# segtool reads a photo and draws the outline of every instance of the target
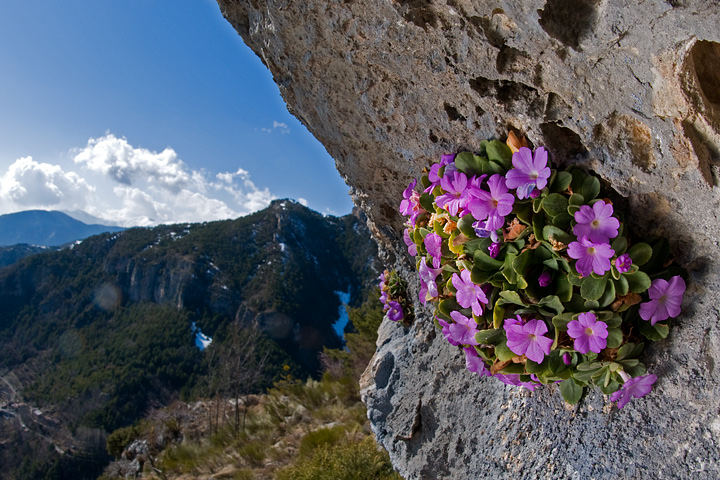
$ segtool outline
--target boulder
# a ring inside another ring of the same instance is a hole
[[[364,378],[363,391],[373,429],[404,478],[714,478],[720,476],[720,385],[714,359],[719,356],[720,212],[720,5],[710,0],[674,0],[640,3],[599,0],[536,0],[519,2],[454,0],[218,0],[223,14],[271,71],[291,112],[324,144],[353,193],[354,202],[364,210],[387,267],[400,270],[417,293],[413,263],[405,252],[398,206],[404,187],[442,154],[476,149],[483,138],[504,138],[510,128],[524,134],[534,146],[547,146],[556,164],[574,164],[597,174],[623,198],[632,231],[641,235],[658,234],[669,238],[676,260],[690,272],[683,314],[675,320],[669,337],[647,348],[643,361],[659,378],[652,393],[618,411],[599,391],[588,394],[577,406],[567,406],[552,385],[532,393],[466,372],[461,352],[447,344],[433,328],[430,312],[417,303],[417,321],[408,329],[385,321],[378,342],[378,350]]]

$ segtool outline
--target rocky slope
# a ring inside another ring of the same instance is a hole
[[[290,109],[329,150],[366,215],[387,262],[414,278],[401,240],[402,226],[397,207],[406,184],[443,153],[476,148],[482,138],[503,137],[511,127],[526,135],[535,146],[546,145],[558,163],[574,163],[599,174],[628,201],[634,232],[655,233],[670,238],[677,260],[691,272],[682,315],[667,338],[646,351],[646,365],[660,377],[653,394],[619,411],[607,408],[602,394],[592,394],[576,408],[566,408],[552,387],[533,394],[479,380],[465,370],[460,356],[438,340],[425,314],[407,331],[386,325],[366,386],[366,400],[375,431],[403,476],[410,478],[640,478],[646,470],[658,477],[688,478],[719,475],[716,465],[720,457],[719,380],[714,361],[718,357],[720,242],[718,171],[720,150],[720,5],[708,0],[629,3],[609,0],[537,0],[524,2],[449,0],[329,1],[219,0],[221,11],[271,71]]]

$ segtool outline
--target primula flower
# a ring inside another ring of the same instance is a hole
[[[487,367],[483,359],[477,354],[476,350],[472,347],[464,347],[466,358],[466,366],[469,371],[476,373],[481,377],[486,376],[491,376],[491,372],[487,368]]]
[[[383,305],[383,311],[387,311],[389,309],[388,302],[388,297],[387,292],[383,291],[382,290],[381,295],[379,298],[380,301]]]
[[[454,172],[449,174],[446,170],[445,176],[440,179],[440,184],[442,188],[446,193],[435,198],[436,204],[442,208],[446,209],[452,216],[457,216],[459,211],[465,208],[468,198],[466,189],[468,184],[467,176],[461,172]]]
[[[651,301],[640,304],[640,315],[643,320],[649,320],[652,325],[659,321],[679,315],[681,311],[681,305],[686,286],[684,280],[679,276],[673,276],[669,282],[662,279],[653,280],[648,292]]]
[[[434,232],[432,232],[424,237],[424,244],[428,252],[431,256],[433,260],[433,268],[439,268],[441,264],[442,252],[442,248],[441,248],[443,240],[441,236]]]
[[[495,258],[499,255],[500,249],[500,244],[498,243],[491,243],[488,247],[488,253],[491,258]]]
[[[441,268],[432,268],[428,266],[424,258],[420,260],[419,274],[421,282],[421,287],[419,293],[419,297],[422,303],[426,303],[428,294],[432,297],[438,297],[438,292],[436,279],[442,270]]]
[[[562,355],[562,357],[563,363],[568,366],[570,365],[572,361],[572,355],[571,357],[570,353],[567,352]]]
[[[431,183],[429,187],[425,189],[425,192],[429,193],[433,191],[435,187],[439,185],[441,178],[439,174],[441,169],[445,166],[444,174],[446,175],[457,170],[454,163],[455,154],[447,154],[441,156],[441,162],[432,165],[428,174],[428,178]]]
[[[442,333],[445,338],[450,344],[454,346],[458,346],[459,344],[458,342],[451,338],[450,326],[451,324],[438,317],[436,318],[442,329]]]
[[[504,217],[511,212],[515,197],[509,193],[504,179],[500,174],[495,174],[488,179],[489,192],[481,189],[474,189],[470,192],[472,197],[467,203],[467,208],[476,220],[482,220],[489,219],[486,230],[494,230],[500,227],[504,222]],[[495,226],[499,221],[500,225]],[[492,218],[492,224],[489,223]]]
[[[420,195],[417,191],[413,190],[417,184],[417,180],[415,178],[408,186],[403,193],[403,200],[401,201],[399,210],[402,215],[410,216],[410,224],[415,225],[416,220],[419,215],[426,212],[419,203]]]
[[[385,288],[386,284],[386,280],[385,271],[383,271],[378,278],[379,282],[379,287],[381,290]]]
[[[615,259],[614,264],[616,268],[619,273],[624,273],[628,272],[632,264],[632,260],[627,252],[626,254],[621,255]]]
[[[591,272],[602,275],[611,269],[610,259],[615,254],[610,245],[605,243],[599,244],[591,241],[584,237],[578,242],[572,242],[568,245],[567,252],[568,256],[577,260],[576,265],[577,272],[584,277],[590,275]]]
[[[512,163],[514,168],[508,171],[506,175],[506,183],[508,188],[515,189],[518,199],[526,199],[535,188],[542,189],[547,185],[547,181],[551,175],[551,171],[547,164],[548,155],[544,147],[537,148],[533,157],[532,151],[526,147],[521,147],[517,152],[512,155]]]
[[[507,385],[523,387],[533,392],[538,384],[531,382],[525,382],[520,380],[520,374],[500,374],[498,373],[493,376],[499,380]]]
[[[393,321],[398,321],[403,319],[404,315],[403,310],[400,304],[396,301],[390,301],[388,305],[389,309],[387,313],[388,318]]]
[[[482,288],[471,281],[471,272],[466,269],[461,271],[460,277],[456,272],[452,277],[452,283],[457,291],[456,296],[457,302],[464,308],[472,308],[473,313],[478,316],[483,314],[483,308],[481,304],[487,304],[488,300]]]
[[[538,285],[541,287],[546,287],[551,284],[552,279],[552,275],[549,273],[551,272],[543,271],[540,275],[538,279]]]
[[[580,239],[584,237],[595,243],[607,243],[609,239],[617,236],[620,224],[618,219],[612,216],[613,212],[613,206],[601,200],[594,203],[592,207],[586,205],[582,205],[579,210],[574,213],[574,218],[577,223],[573,229],[573,234]]]
[[[412,257],[417,256],[417,246],[410,236],[410,228],[406,228],[408,229],[405,229],[403,235],[403,239],[407,247],[408,251],[408,252]]]
[[[608,335],[607,324],[598,320],[595,314],[591,312],[579,314],[578,320],[574,320],[568,323],[567,328],[568,335],[574,339],[574,349],[581,354],[585,354],[589,352],[600,353],[607,345],[607,340]]]
[[[611,401],[617,401],[618,408],[621,409],[633,398],[640,398],[648,394],[651,390],[653,384],[657,381],[657,376],[653,374],[631,378],[624,383],[620,390],[613,393],[610,398]]]
[[[533,319],[522,325],[517,323],[513,320],[509,324],[506,319],[504,327],[507,338],[507,347],[514,353],[518,355],[524,355],[529,359],[537,363],[541,363],[545,355],[549,355],[553,340],[543,335],[549,331],[544,321]]]
[[[448,341],[452,340],[458,344],[473,345],[478,345],[475,335],[477,332],[477,324],[474,319],[466,317],[457,311],[451,311],[451,317],[455,323],[449,325],[449,332]]]

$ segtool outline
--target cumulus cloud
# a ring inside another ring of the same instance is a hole
[[[73,151],[72,171],[59,165],[35,162],[29,157],[18,159],[0,177],[0,213],[36,208],[59,210],[81,210],[99,218],[123,226],[149,226],[164,223],[197,222],[235,218],[265,208],[276,197],[266,188],[259,188],[251,181],[249,172],[240,168],[234,172],[223,172],[212,175],[202,170],[190,169],[171,147],[159,152],[133,146],[125,139],[108,134],[100,138],[90,139],[86,147]]]
[[[271,128],[261,128],[261,131],[265,133],[272,133],[276,131],[278,131],[282,134],[289,134],[291,130],[290,129],[287,124],[283,122],[273,121],[273,127]]]

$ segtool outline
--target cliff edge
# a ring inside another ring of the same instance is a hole
[[[573,163],[598,174],[626,199],[634,232],[663,235],[670,240],[676,260],[691,272],[682,315],[674,321],[670,336],[645,350],[645,363],[659,378],[652,394],[618,411],[597,391],[573,407],[566,406],[553,386],[530,393],[467,372],[461,355],[435,334],[428,312],[417,305],[418,320],[409,330],[385,321],[378,342],[378,350],[365,376],[364,397],[375,433],[405,478],[699,478],[720,476],[720,381],[714,359],[720,357],[720,273],[720,189],[720,5],[709,0],[670,0],[631,5],[611,0],[470,1],[466,0],[306,0],[219,0],[220,10],[271,71],[291,112],[326,146],[365,214],[388,267],[393,266],[414,282],[413,266],[402,241],[402,221],[397,208],[406,184],[443,153],[476,149],[482,139],[505,136],[511,127],[521,132],[536,146],[546,145],[556,163]]]

